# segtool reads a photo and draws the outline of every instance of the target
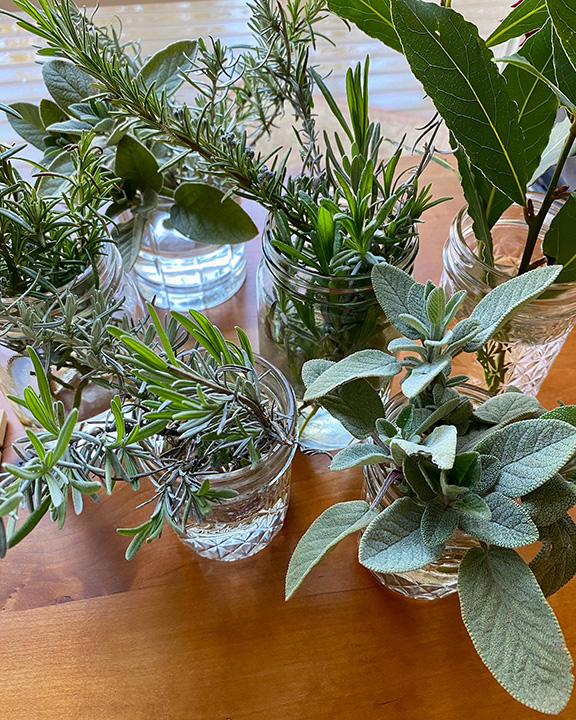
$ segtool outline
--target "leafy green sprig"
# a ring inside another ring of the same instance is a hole
[[[574,16],[572,9],[564,0],[522,0],[485,41],[478,29],[447,2],[424,2],[420,0],[387,0],[379,5],[367,5],[361,0],[328,0],[329,8],[388,46],[404,54],[415,76],[422,84],[450,132],[463,190],[477,240],[479,259],[493,267],[495,263],[492,229],[507,208],[514,202],[523,208],[527,227],[526,238],[518,264],[518,273],[522,274],[544,261],[565,266],[559,282],[572,282],[576,277],[576,257],[571,231],[576,215],[576,197],[560,180],[568,158],[574,154],[576,145],[576,101],[574,78],[576,55]],[[535,207],[527,189],[550,169],[551,177],[539,208]],[[492,48],[525,35],[526,39],[513,57],[495,59]],[[551,207],[559,200],[562,206],[544,233],[542,248],[538,247]],[[559,111],[564,119],[556,125]]]
[[[109,198],[115,183],[115,176],[102,165],[99,148],[92,146],[93,135],[86,135],[70,150],[71,174],[61,179],[65,186],[65,194],[55,197],[43,197],[38,188],[49,174],[41,171],[39,180],[34,186],[22,179],[12,164],[15,149],[4,150],[0,157],[0,255],[1,293],[3,297],[15,299],[25,293],[32,297],[42,297],[46,291],[61,287],[71,281],[88,268],[95,268],[96,259],[101,253],[104,245],[110,238],[101,209]]]
[[[281,209],[276,214],[272,236],[274,245],[282,252],[302,265],[324,275],[351,276],[370,273],[371,267],[383,261],[395,262],[404,254],[411,239],[417,235],[416,224],[425,212],[446,199],[431,200],[430,186],[418,189],[418,177],[428,158],[427,151],[419,167],[414,169],[405,177],[397,172],[402,151],[402,143],[386,163],[379,157],[383,140],[380,124],[370,121],[368,112],[369,94],[368,84],[369,62],[367,57],[363,67],[359,64],[346,75],[348,120],[344,115],[324,81],[316,71],[312,73],[332,112],[344,132],[344,139],[336,132],[332,141],[325,132],[326,156],[325,177],[323,183],[309,190],[301,189],[297,191],[307,224],[305,229],[295,227]]]
[[[383,480],[368,500],[339,503],[325,511],[311,526],[297,546],[287,572],[286,593],[289,598],[312,569],[341,539],[360,529],[359,562],[377,574],[406,574],[440,561],[456,533],[464,533],[478,543],[467,550],[458,572],[458,586],[463,620],[479,654],[499,682],[519,701],[542,712],[557,713],[567,704],[573,686],[572,663],[557,621],[545,598],[558,590],[576,574],[576,526],[567,512],[576,502],[576,406],[561,406],[547,413],[535,398],[513,389],[474,406],[463,387],[467,377],[451,375],[452,359],[462,352],[477,352],[526,303],[539,296],[557,278],[562,266],[545,267],[519,276],[491,291],[476,307],[471,316],[453,323],[466,294],[461,291],[448,300],[442,288],[415,282],[409,275],[388,264],[373,268],[373,285],[381,306],[402,337],[390,342],[389,351],[398,357],[376,350],[363,350],[337,363],[317,359],[304,365],[305,400],[319,402],[356,437],[367,442],[345,448],[332,459],[332,470],[380,464]],[[405,406],[401,411],[388,412],[369,380],[389,380],[400,374]],[[528,564],[514,549],[540,541],[540,553]],[[395,499],[382,510],[383,498],[393,486]],[[518,673],[518,667],[532,669]]]
[[[43,0],[39,11],[26,0],[18,0],[17,6],[28,14],[30,20],[16,19],[21,26],[46,40],[49,51],[66,58],[92,77],[119,117],[134,118],[161,142],[168,140],[201,158],[209,167],[212,177],[223,179],[237,195],[255,200],[274,213],[281,225],[287,225],[290,234],[279,241],[292,246],[291,256],[307,265],[317,260],[315,254],[335,256],[341,251],[340,235],[346,237],[353,230],[350,265],[337,265],[345,272],[359,263],[370,270],[370,250],[378,247],[378,240],[368,248],[378,229],[369,223],[375,218],[384,219],[383,203],[390,203],[385,236],[380,244],[385,256],[394,253],[389,249],[405,245],[420,214],[430,207],[428,190],[418,191],[415,175],[394,187],[393,196],[377,197],[379,189],[390,192],[397,159],[390,164],[382,184],[365,174],[362,187],[357,171],[362,162],[362,154],[379,146],[375,125],[366,124],[367,84],[358,68],[348,79],[348,99],[354,128],[346,133],[351,138],[361,127],[364,134],[359,147],[352,143],[350,162],[355,170],[349,178],[324,170],[318,174],[319,156],[315,147],[317,132],[313,127],[311,87],[318,77],[308,65],[307,47],[315,40],[311,27],[322,15],[321,3],[295,3],[285,12],[275,6],[254,4],[255,27],[267,22],[270,30],[263,38],[271,68],[276,68],[279,86],[304,123],[309,152],[305,150],[304,173],[294,178],[288,177],[286,169],[289,155],[277,149],[266,155],[252,149],[247,132],[234,132],[211,120],[214,96],[201,109],[187,104],[174,108],[163,91],[145,83],[140,74],[134,78],[99,40],[82,16],[70,12],[67,2]],[[317,208],[311,217],[301,211],[308,201]],[[313,235],[319,239],[315,246],[308,245],[304,253],[302,246]],[[330,201],[338,206],[343,202],[342,217],[334,218],[337,213]],[[289,53],[285,46],[289,31],[294,37]],[[332,149],[330,164],[333,169],[336,154]],[[267,72],[263,58],[261,73]],[[339,183],[332,188],[330,177]],[[329,106],[336,113],[333,99]],[[321,213],[324,198],[328,203]],[[343,169],[347,163],[341,157]]]
[[[210,488],[210,478],[245,467],[255,467],[264,455],[282,444],[293,445],[293,418],[286,416],[262,385],[263,376],[245,333],[238,328],[238,345],[225,340],[219,330],[195,310],[189,317],[176,313],[163,324],[151,306],[152,325],[129,332],[115,326],[107,327],[115,347],[108,360],[122,379],[122,394],[113,398],[109,415],[78,425],[78,410],[66,414],[62,403],[55,401],[39,356],[30,348],[39,391],[27,387],[22,398],[12,398],[34,417],[40,431],[26,430],[26,438],[14,445],[22,465],[6,464],[1,486],[0,518],[7,517],[0,530],[0,549],[3,553],[25,537],[48,511],[62,527],[70,501],[78,514],[82,509],[82,494],[96,496],[102,486],[110,494],[118,481],[128,483],[137,492],[144,477],[152,483],[152,493],[146,493],[144,504],[153,503],[150,519],[136,528],[120,529],[121,534],[133,537],[126,554],[130,559],[144,543],[158,537],[166,523],[183,533],[191,517],[203,518],[210,513],[211,505],[236,496],[234,489]],[[194,350],[182,350],[189,333],[197,341]],[[20,507],[26,504],[30,515],[20,523]]]

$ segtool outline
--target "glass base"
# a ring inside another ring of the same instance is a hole
[[[449,596],[457,592],[457,577],[452,576],[442,577],[441,573],[428,570],[425,568],[420,571],[416,571],[406,574],[391,574],[373,573],[382,584],[389,589],[408,598],[419,600],[434,600]]]
[[[324,408],[308,408],[300,412],[298,420],[298,434],[299,444],[305,448],[325,451],[338,450],[359,441],[347,431],[340,422],[333,417]]]
[[[168,213],[159,212],[149,224],[144,236],[141,250],[133,270],[134,276],[141,295],[148,300],[155,298],[155,306],[184,312],[190,309],[200,310],[216,306],[226,301],[240,289],[246,277],[245,245],[209,245],[195,242],[181,234],[171,227]]]
[[[180,535],[181,541],[201,556],[210,559],[229,562],[248,558],[265,548],[282,528],[287,513],[289,498],[289,492],[285,492],[274,505],[265,509],[260,512],[248,522],[241,522],[236,524],[222,523],[205,526],[197,525],[190,526],[185,534]]]

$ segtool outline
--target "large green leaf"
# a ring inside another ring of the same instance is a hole
[[[330,467],[333,471],[346,469],[352,467],[363,466],[381,463],[389,459],[389,455],[376,445],[371,443],[366,444],[358,444],[345,447],[334,456]]]
[[[62,122],[53,123],[47,130],[52,134],[60,134],[77,135],[79,136],[83,133],[91,130],[93,126],[85,121],[71,118]]]
[[[67,111],[70,105],[81,102],[95,93],[92,77],[70,62],[60,59],[54,59],[42,65],[42,74],[47,89],[55,102],[62,110]]]
[[[567,0],[546,0],[548,11],[553,23],[554,28],[567,55],[572,64],[576,69],[576,7],[573,2],[567,2]]]
[[[533,418],[542,415],[544,410],[536,398],[522,393],[512,392],[505,392],[490,398],[475,409],[474,414],[475,419],[494,425],[505,425],[518,420]]]
[[[346,384],[321,398],[321,405],[334,417],[355,437],[362,440],[372,436],[375,430],[375,425],[377,420],[384,417],[385,411],[380,394],[366,379],[358,379]],[[325,371],[336,362],[322,359],[314,359],[305,363],[302,369],[302,380],[307,387]]]
[[[553,218],[543,242],[543,252],[551,261],[564,267],[558,277],[556,282],[574,282],[576,278],[576,238],[573,231],[576,226],[576,198],[571,194]]]
[[[520,497],[533,491],[555,475],[576,453],[576,428],[562,421],[553,419],[529,419],[519,421],[494,432],[478,443],[474,450],[482,454],[494,456],[494,461],[482,471],[482,480],[494,485],[494,489],[512,498]]]
[[[207,184],[190,182],[181,184],[175,192],[175,203],[171,209],[171,220],[176,230],[197,242],[208,244],[240,244],[248,241],[257,235],[258,230],[250,216],[240,205],[217,188]]]
[[[532,174],[537,167],[555,122],[558,102],[551,88],[524,68],[510,64],[505,67],[503,74],[507,82],[508,94],[518,105],[518,121],[524,136],[524,149],[527,175]],[[465,177],[466,170],[459,159],[459,168],[463,178],[463,185],[467,202],[473,201],[469,212],[473,219],[475,232],[480,231],[479,239],[484,243],[479,248],[479,254],[485,246],[486,231],[484,225],[491,228],[511,203],[510,199],[487,180],[475,168],[470,169],[471,179]],[[544,27],[526,40],[518,52],[519,56],[524,58],[550,79],[553,75],[552,29],[548,20]],[[491,258],[487,255],[484,259],[491,263]],[[483,210],[478,209],[476,205],[481,205]],[[482,221],[481,211],[485,217]]]
[[[562,92],[571,100],[573,104],[576,104],[576,69],[570,61],[563,46],[555,32],[553,36],[554,74],[557,85]]]
[[[566,512],[576,504],[576,486],[571,482],[566,481],[561,475],[557,474],[538,488],[522,498],[522,505],[528,512],[536,524],[541,527],[552,524],[564,516]]]
[[[545,0],[521,0],[508,15],[491,34],[486,41],[487,47],[492,47],[529,33],[542,27],[548,19],[548,13]]]
[[[402,53],[402,47],[392,22],[390,10],[390,0],[328,0],[329,9],[341,17],[356,24],[358,28],[370,36],[378,39],[388,46]]]
[[[47,128],[51,125],[67,120],[68,116],[57,104],[50,100],[43,98],[40,102],[40,116],[44,127]]]
[[[129,135],[125,135],[120,141],[117,146],[115,162],[115,173],[123,180],[133,182],[136,188],[142,191],[149,189],[159,192],[163,184],[163,176],[159,171],[158,162],[150,150],[137,139]]]
[[[422,363],[412,370],[401,382],[402,393],[408,398],[414,398],[429,386],[431,382],[449,367],[451,363],[451,357],[441,357],[431,363]]]
[[[420,333],[402,320],[401,315],[412,313],[412,308],[408,303],[408,297],[416,288],[423,294],[424,286],[418,283],[409,275],[400,269],[390,264],[381,263],[373,268],[371,277],[376,298],[390,321],[404,336],[415,340],[420,338]]]
[[[324,372],[308,387],[304,397],[306,401],[317,399],[331,392],[342,385],[356,379],[374,377],[385,379],[390,379],[401,371],[401,366],[395,358],[379,350],[368,349],[357,352],[331,366]]]
[[[453,502],[451,507],[473,516],[482,520],[490,520],[491,516],[491,511],[489,506],[484,499],[475,493],[469,492],[460,499]]]
[[[474,233],[477,243],[479,257],[483,262],[493,265],[493,241],[488,220],[487,199],[481,190],[491,187],[489,183],[473,168],[467,155],[461,146],[457,146],[454,151],[458,166],[460,181],[464,196],[468,206],[468,214],[472,220]]]
[[[366,501],[359,500],[347,502],[338,503],[329,508],[316,519],[300,540],[296,547],[289,563],[286,578],[286,599],[290,598],[299,587],[310,572],[340,541],[349,535],[367,526],[377,513],[371,509]]]
[[[441,469],[452,469],[455,460],[457,441],[457,428],[450,425],[442,425],[437,427],[420,443],[399,439],[390,440],[390,449],[398,465],[402,464],[406,456],[421,455],[429,456],[437,467]]]
[[[458,524],[458,513],[451,508],[446,506],[442,500],[434,500],[426,505],[422,516],[421,525],[421,531],[424,542],[428,545],[434,547],[445,543],[452,535],[456,529]]]
[[[165,92],[169,96],[179,88],[183,81],[182,73],[188,72],[192,66],[197,47],[197,40],[180,40],[167,46],[148,59],[137,75],[144,83],[146,87],[150,87],[154,82],[156,93]]]
[[[538,711],[552,714],[560,712],[569,700],[573,684],[572,660],[566,646],[560,627],[531,570],[514,550],[490,546],[486,551],[480,548],[471,548],[460,565],[458,585],[463,621],[481,658],[497,680],[515,699]]]
[[[552,595],[572,579],[576,573],[576,526],[569,515],[565,514],[555,522],[541,529],[540,538],[542,542],[542,546],[539,552],[530,563],[530,567],[537,579],[543,592],[547,596]]]
[[[576,113],[576,105],[557,85],[554,78],[546,75],[520,54],[517,53],[511,56],[500,58],[498,62],[503,62],[517,67],[531,74],[540,81],[548,86],[554,93],[557,98],[560,105],[566,108],[572,113]]]
[[[359,560],[362,565],[376,572],[389,573],[406,572],[420,568],[438,559],[442,555],[443,545],[431,547],[424,542],[420,526],[424,509],[409,498],[405,497],[396,500],[370,523],[362,537],[359,548]]]
[[[462,145],[471,161],[491,182],[514,202],[524,205],[526,185],[526,172],[522,133],[518,120],[518,108],[508,94],[505,80],[499,73],[491,52],[479,36],[477,28],[452,9],[419,0],[392,0],[392,18],[412,71],[422,84],[457,141]]]
[[[481,300],[470,315],[470,319],[478,321],[482,330],[472,339],[463,346],[464,351],[473,352],[479,349],[503,325],[510,319],[519,308],[536,298],[555,280],[561,270],[561,266],[550,266],[536,269],[522,275],[515,277],[492,290]]]
[[[562,153],[571,125],[569,118],[565,118],[556,124],[552,130],[548,143],[542,154],[540,161],[528,184],[532,185],[550,168],[556,165]],[[576,154],[576,144],[571,151],[571,155]]]
[[[371,436],[374,432],[376,420],[385,416],[385,411],[380,394],[367,380],[359,379],[346,384],[325,396],[320,401],[323,407],[345,427],[354,437],[363,440]]]
[[[529,177],[538,166],[541,156],[547,145],[551,131],[555,123],[558,107],[558,101],[550,87],[523,69],[509,64],[503,71],[510,97],[517,103],[519,111],[518,117],[524,138],[524,150],[526,161],[526,172]],[[552,29],[549,21],[542,29],[527,39],[517,53],[524,57],[535,67],[546,76],[551,77],[553,73]]]
[[[460,516],[459,526],[462,531],[484,542],[504,547],[519,547],[533,544],[538,538],[538,529],[527,512],[515,500],[495,491],[485,496],[484,500],[490,510],[490,519],[484,519],[464,513]]]
[[[7,118],[11,126],[24,140],[40,150],[45,150],[44,138],[47,134],[41,119],[39,107],[33,104],[25,102],[18,102],[13,104],[9,107],[18,113],[18,117],[12,114],[7,114]]]

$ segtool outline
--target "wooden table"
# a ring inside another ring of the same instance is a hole
[[[291,602],[283,602],[285,569],[294,546],[310,523],[331,503],[359,497],[361,470],[330,473],[326,457],[295,457],[291,503],[285,527],[268,548],[252,558],[232,564],[203,560],[184,547],[170,530],[128,562],[123,559],[126,542],[114,528],[136,524],[147,512],[135,509],[139,499],[129,488],[122,488],[96,506],[89,502],[81,518],[71,516],[61,532],[47,519],[0,563],[0,603],[3,611],[0,626],[0,718],[14,720],[318,720],[489,720],[505,717],[509,720],[542,717],[515,702],[494,680],[478,658],[460,620],[457,596],[431,603],[405,599],[383,588],[356,560],[356,538],[349,538],[314,572]],[[439,278],[442,245],[451,219],[461,202],[455,179],[433,164],[428,171],[437,195],[455,195],[456,199],[431,211],[422,229],[417,278]],[[248,281],[237,297],[207,314],[227,332],[240,323],[256,340],[255,271],[260,249],[257,241],[250,243]],[[572,336],[545,385],[540,399],[550,407],[561,397],[566,402],[576,402],[576,374],[572,361],[576,340]],[[576,655],[576,592],[574,583],[551,599],[571,649]],[[576,718],[576,697],[561,717]],[[11,436],[19,430],[12,422]]]

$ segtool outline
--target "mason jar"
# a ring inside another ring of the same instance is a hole
[[[136,321],[144,317],[144,306],[134,282],[123,270],[121,256],[115,245],[106,243],[105,251],[96,258],[97,283],[93,268],[89,267],[59,292],[67,291],[78,299],[77,318],[89,318],[92,311],[90,300],[96,288],[105,293],[111,293],[111,302],[122,302],[121,307],[112,316],[119,319],[125,314],[130,319]],[[0,329],[0,388],[5,395],[23,397],[23,391],[28,386],[38,387],[32,364],[25,346],[33,346],[42,357],[42,344],[35,335],[28,336],[15,327]],[[102,384],[90,381],[81,390],[81,400],[79,406],[79,420],[90,419],[109,409],[110,400],[117,392],[106,386],[105,378]],[[76,368],[66,364],[61,368],[51,368],[51,384],[55,397],[62,401],[68,412],[77,402],[77,392],[82,376]],[[35,421],[22,406],[11,401],[11,405],[20,421],[25,425],[33,425]],[[29,296],[24,300],[29,308],[43,301]],[[56,321],[61,315],[62,311],[56,306],[50,316]],[[3,297],[2,302],[5,308],[13,305],[14,301]],[[14,307],[11,312],[13,316],[18,312]]]
[[[513,384],[527,394],[536,395],[576,321],[576,282],[552,284],[541,296],[523,307],[477,355],[462,354],[455,359],[452,372],[468,374],[471,382],[495,393]],[[460,311],[460,317],[467,317],[477,304],[489,291],[517,274],[528,231],[522,208],[513,204],[495,224],[492,230],[495,263],[493,268],[478,258],[478,243],[473,231],[472,220],[464,207],[452,222],[443,254],[443,270],[441,284],[449,295],[463,289],[468,293]],[[552,208],[542,228],[532,261],[543,260],[542,241],[553,217],[561,205],[556,203]],[[531,195],[536,212],[541,207],[542,195]]]
[[[431,600],[441,598],[457,592],[458,573],[460,564],[468,549],[479,544],[475,538],[457,529],[446,544],[444,551],[439,559],[419,569],[403,573],[385,573],[373,572],[374,576],[384,585],[392,590],[409,598]],[[364,471],[363,498],[369,503],[373,503],[377,498],[384,482],[387,478],[391,468],[384,464],[365,466]],[[474,406],[478,406],[492,396],[484,389],[471,385],[461,385],[458,389],[462,395],[470,399]],[[386,418],[391,421],[395,420],[408,401],[400,392],[390,399],[386,406]],[[404,494],[398,484],[392,483],[378,502],[377,509],[383,510]]]
[[[180,534],[181,541],[203,557],[223,561],[235,561],[249,557],[266,547],[280,530],[284,522],[289,504],[292,461],[296,450],[297,410],[293,389],[282,374],[266,360],[257,356],[255,364],[263,393],[277,408],[277,413],[284,418],[285,442],[279,442],[263,455],[255,468],[247,467],[228,472],[216,472],[196,475],[194,479],[200,486],[205,479],[209,480],[211,488],[233,490],[238,493],[235,497],[211,503],[211,511],[201,520],[190,515],[184,532]],[[156,445],[156,458],[140,459],[143,470],[157,473],[162,459],[163,441]]]
[[[173,227],[170,216],[170,206],[165,204],[153,212],[145,226],[141,249],[133,269],[138,288],[143,297],[149,300],[155,299],[156,306],[186,312],[190,309],[202,310],[221,304],[233,296],[241,288],[246,276],[245,244],[224,245],[200,243],[184,235]]]
[[[257,271],[258,336],[260,353],[282,370],[294,388],[298,400],[302,401],[305,390],[301,375],[302,367],[308,360],[319,358],[338,361],[357,351],[370,348],[386,350],[388,344],[397,334],[384,314],[373,291],[370,274],[327,276],[305,267],[278,251],[272,243],[270,220],[263,234],[263,255]],[[309,447],[323,449],[341,448],[353,440],[352,436],[324,409],[309,408],[300,413],[300,442]],[[410,237],[394,264],[407,272],[412,274],[418,247],[418,236]]]

